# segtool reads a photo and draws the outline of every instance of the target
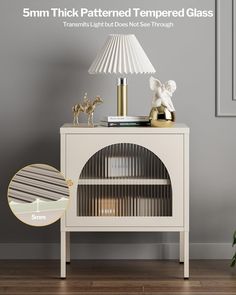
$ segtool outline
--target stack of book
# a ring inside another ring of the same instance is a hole
[[[100,123],[101,126],[112,127],[143,127],[150,126],[150,121],[148,116],[107,116],[102,119]]]

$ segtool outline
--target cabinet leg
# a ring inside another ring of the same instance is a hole
[[[180,232],[179,235],[179,262],[182,263],[184,262],[184,232]]]
[[[70,263],[70,232],[66,232],[66,263]]]
[[[184,231],[184,278],[187,279],[189,278],[189,233],[188,231]]]
[[[61,231],[61,262],[60,260],[61,265],[59,266],[61,266],[61,270],[60,277],[62,278],[66,278],[66,233],[65,231]]]

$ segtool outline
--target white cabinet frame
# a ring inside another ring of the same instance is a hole
[[[61,220],[61,278],[66,278],[66,262],[70,262],[70,232],[84,231],[129,232],[141,231],[154,232],[179,232],[180,236],[180,262],[184,262],[184,278],[189,278],[189,128],[182,124],[177,124],[172,128],[127,127],[123,128],[115,128],[97,127],[93,128],[79,127],[75,127],[69,124],[65,124],[61,129],[61,172],[65,175],[66,179],[72,180],[71,192],[69,208]],[[142,146],[151,151],[159,157],[166,167],[170,176],[172,188],[172,216],[141,217],[127,217],[97,216],[95,217],[77,216],[77,188],[80,172],[90,157],[98,151],[107,146],[121,142],[135,144]]]

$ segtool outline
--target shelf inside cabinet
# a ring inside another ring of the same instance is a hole
[[[78,181],[78,185],[170,185],[170,179],[152,179],[138,178],[134,179],[130,178],[123,178],[125,179],[119,178],[114,178],[110,179],[108,178],[104,179],[100,179],[96,178],[91,179],[87,178],[89,179],[79,179]]]

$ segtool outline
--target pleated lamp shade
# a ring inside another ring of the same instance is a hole
[[[91,74],[121,74],[156,73],[154,68],[140,44],[135,36],[131,34],[127,35],[119,34],[113,34],[109,35],[102,49],[101,49],[90,67],[88,72]]]

